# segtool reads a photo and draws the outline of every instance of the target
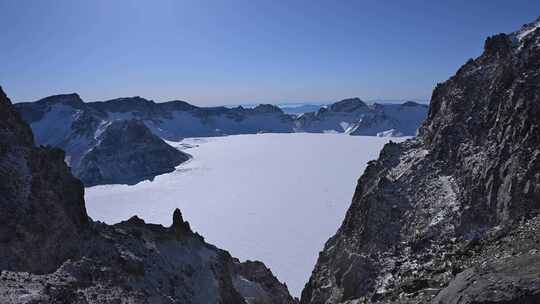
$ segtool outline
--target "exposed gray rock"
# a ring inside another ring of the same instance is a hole
[[[540,20],[511,35],[500,34],[487,39],[484,52],[479,58],[469,60],[452,78],[434,89],[427,119],[421,128],[419,137],[400,144],[390,143],[383,148],[378,159],[371,162],[359,180],[351,205],[341,226],[335,235],[326,242],[310,279],[302,293],[301,303],[540,303],[539,283],[540,273],[540,99]]]
[[[284,303],[293,304],[298,303],[298,300],[293,298],[289,295],[287,286],[277,280],[269,269],[260,261],[247,261],[240,263],[237,259],[234,265],[234,271],[236,276],[233,282],[235,287],[244,297],[248,303],[258,304],[273,303]]]
[[[83,156],[78,165],[74,170],[74,174],[87,186],[91,186],[99,184],[134,184],[145,179],[152,179],[157,175],[173,171],[176,166],[189,159],[189,155],[174,148],[152,133],[142,122],[135,120],[122,120],[113,122],[97,137],[97,144]]]
[[[87,228],[88,220],[83,199],[83,190],[81,182],[70,175],[69,170],[63,161],[64,154],[60,149],[40,148],[33,147],[33,138],[31,130],[22,120],[4,93],[0,88],[0,259],[0,269],[31,271],[37,273],[49,272],[55,269],[70,256],[78,255],[79,249],[77,243],[81,232]]]
[[[174,210],[171,227],[149,224],[136,217],[112,226],[92,221],[86,214],[83,195],[84,189],[82,183],[73,177],[64,161],[64,155],[61,150],[35,147],[30,129],[23,121],[0,87],[0,222],[0,303],[205,303],[294,303],[286,288],[277,279],[261,264],[257,267],[243,266],[227,252],[206,243],[201,236],[193,232],[179,210]],[[236,287],[235,283],[240,280],[259,291],[260,295],[245,295],[244,290]]]
[[[540,254],[525,254],[518,257],[511,257],[503,261],[494,263],[488,263],[470,268],[459,274],[451,281],[450,285],[439,293],[433,302],[443,304],[502,303],[531,304],[538,303],[540,298]]]

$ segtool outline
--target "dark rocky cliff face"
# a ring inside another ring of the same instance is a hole
[[[297,302],[289,294],[286,286],[280,283],[261,262],[259,267],[250,267],[252,262],[241,263],[225,251],[206,243],[202,237],[192,231],[179,210],[175,210],[171,227],[149,224],[136,217],[112,226],[92,221],[86,214],[83,195],[84,191],[82,183],[71,175],[61,150],[35,147],[31,130],[23,121],[6,96],[0,88],[0,303],[202,303],[246,303],[291,304]],[[250,287],[246,289],[237,287],[239,281]]]
[[[69,174],[69,169],[63,161],[64,155],[63,150],[33,147],[33,137],[30,128],[25,124],[4,93],[0,90],[0,223],[0,269],[27,271],[39,273],[49,272],[55,269],[67,258],[78,254],[77,240],[80,232],[88,227],[88,220],[84,204],[82,183]]]
[[[134,184],[145,179],[152,179],[157,175],[174,171],[175,167],[189,159],[188,155],[172,147],[151,132],[142,122],[134,120],[113,121],[98,138],[98,143],[88,152],[82,158],[74,173],[87,186],[118,183],[127,184]]]
[[[419,137],[400,144],[390,143],[381,151],[379,159],[371,162],[359,181],[351,205],[341,226],[335,235],[329,239],[302,294],[301,303],[540,303],[540,36],[539,21],[511,35],[501,34],[487,39],[484,53],[477,59],[468,61],[454,76],[434,90],[427,119],[421,128]]]

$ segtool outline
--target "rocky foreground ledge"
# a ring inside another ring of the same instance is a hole
[[[206,243],[202,237],[191,230],[189,224],[183,220],[180,210],[174,210],[173,223],[169,228],[147,223],[136,217],[112,226],[92,221],[88,216],[85,209],[83,184],[71,175],[69,168],[65,163],[63,151],[44,147],[35,147],[32,133],[28,125],[24,123],[0,87],[0,224],[0,303],[267,303],[297,303],[289,294],[286,286],[278,281],[261,262],[240,262],[225,251]]]

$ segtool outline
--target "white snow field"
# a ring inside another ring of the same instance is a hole
[[[85,196],[88,213],[93,219],[113,224],[137,214],[147,222],[171,225],[173,208],[179,208],[194,230],[204,236],[208,242],[226,250],[239,259],[261,260],[270,268],[280,281],[285,282],[294,296],[299,296],[313,269],[319,252],[328,238],[337,230],[351,201],[357,180],[365,168],[368,161],[377,158],[382,146],[390,140],[403,142],[404,138],[387,138],[338,134],[317,134],[294,133],[290,134],[265,134],[187,139],[181,142],[168,142],[192,155],[193,159],[177,167],[176,171],[135,185],[109,185],[87,188]]]

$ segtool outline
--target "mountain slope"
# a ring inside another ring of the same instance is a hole
[[[0,269],[30,271],[39,273],[51,271],[56,268],[69,257],[79,254],[77,243],[80,233],[88,228],[89,223],[83,199],[84,191],[81,183],[69,174],[69,169],[63,161],[64,154],[60,149],[38,148],[33,146],[33,136],[29,127],[24,123],[3,92],[0,90],[0,217],[2,224],[0,228]]]
[[[83,184],[73,177],[64,161],[62,150],[34,146],[32,132],[22,120],[4,93],[0,88],[0,195],[0,292],[0,303],[229,303],[295,303],[285,287],[262,265],[253,269],[250,262],[241,263],[225,251],[206,243],[202,237],[192,231],[178,209],[174,211],[171,227],[149,224],[136,217],[112,226],[93,221],[86,215]],[[238,286],[237,282],[243,282],[248,288]]]
[[[419,137],[400,144],[388,144],[381,152],[379,159],[371,163],[359,180],[351,205],[341,226],[335,235],[327,241],[302,295],[301,303],[540,303],[540,93],[540,33],[539,20],[514,33],[497,35],[486,39],[484,52],[479,58],[467,61],[450,80],[436,86],[433,93],[427,119],[421,128]]]
[[[142,122],[135,120],[119,120],[111,123],[97,138],[98,143],[83,156],[73,173],[87,186],[102,184],[111,184],[115,183],[132,184],[148,178],[152,178],[157,175],[173,171],[176,166],[189,159],[188,155],[172,147],[152,133]]]

